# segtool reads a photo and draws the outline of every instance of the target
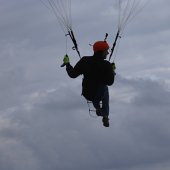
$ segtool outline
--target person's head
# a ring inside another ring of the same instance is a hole
[[[107,55],[109,54],[108,49],[109,51],[109,46],[107,42],[105,41],[96,41],[93,46],[94,55],[98,54],[96,55],[103,57],[101,58],[106,59]]]

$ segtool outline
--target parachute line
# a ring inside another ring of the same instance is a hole
[[[80,53],[78,49],[78,47],[73,31],[72,27],[71,6],[71,0],[40,0],[55,16],[59,23],[65,35],[65,36],[69,35],[74,45],[73,49],[77,51],[79,57],[81,58]]]
[[[128,24],[139,12],[141,8],[141,1],[143,0],[119,0],[119,15],[118,28],[120,32],[124,32],[123,31]]]
[[[40,0],[46,8],[47,8],[54,14],[58,21],[64,33],[68,32],[68,31],[72,30],[72,26],[71,11],[71,0]]]
[[[118,28],[113,45],[111,49],[110,57],[109,58],[109,62],[113,54],[118,38],[122,36],[123,33],[125,28],[138,13],[143,9],[146,4],[147,0],[144,3],[144,0],[117,0],[118,4],[117,3],[118,7]]]

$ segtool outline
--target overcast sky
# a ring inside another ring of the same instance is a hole
[[[150,0],[143,9],[126,28],[114,56],[117,67],[115,84],[109,88],[110,92],[110,128],[103,127],[101,119],[89,115],[87,104],[85,99],[81,97],[81,83],[82,77],[75,79],[70,79],[65,72],[65,68],[61,68],[62,60],[66,52],[66,39],[54,15],[38,0],[0,0],[0,7],[0,170],[7,170],[170,170],[170,164],[170,44],[170,0]],[[109,33],[108,42],[112,43],[117,29],[116,12],[113,0],[72,0],[72,13],[73,27],[79,47],[82,56],[92,54],[92,49],[88,44],[93,43],[97,40],[103,40],[106,32]],[[71,49],[73,43],[68,39],[68,52],[73,66],[79,59],[76,52]]]

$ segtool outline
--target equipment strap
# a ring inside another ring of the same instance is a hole
[[[79,53],[77,42],[75,38],[74,34],[72,30],[70,30],[69,32],[68,30],[68,35],[69,35],[74,45],[73,50],[77,50],[76,51],[78,54],[79,58],[81,58],[80,51]]]
[[[111,50],[111,52],[109,58],[109,62],[112,56],[114,51],[118,38],[120,38],[120,31],[118,30],[113,44]]]

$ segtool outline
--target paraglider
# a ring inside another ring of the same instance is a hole
[[[101,116],[103,124],[105,127],[109,127],[109,97],[108,86],[111,86],[114,82],[115,73],[115,69],[113,68],[111,63],[109,61],[105,60],[107,58],[109,47],[108,43],[105,41],[98,41],[94,43],[93,48],[94,54],[91,56],[85,56],[80,59],[74,67],[70,64],[69,57],[65,56],[63,61],[66,66],[66,70],[69,76],[69,77],[74,78],[79,77],[77,76],[83,75],[82,86],[82,94],[87,100],[92,102],[93,106],[95,107],[97,116]],[[102,107],[100,106],[100,102],[102,102]]]
[[[111,47],[110,56],[108,50],[110,48],[107,42],[108,33],[106,33],[104,40],[98,41],[93,44],[93,50],[94,54],[91,56],[87,56],[81,57],[76,39],[72,28],[71,7],[71,0],[41,0],[42,3],[54,13],[65,35],[70,37],[74,46],[73,48],[77,53],[80,59],[74,67],[70,64],[70,60],[68,54],[65,54],[63,61],[62,67],[66,66],[66,70],[68,74],[71,78],[75,78],[79,76],[79,75],[83,75],[82,88],[82,94],[87,100],[88,104],[90,100],[94,107],[97,116],[102,116],[102,122],[105,127],[109,127],[109,97],[108,86],[113,85],[116,73],[115,72],[116,66],[113,59],[111,63],[111,59],[116,46],[118,40],[122,35],[125,28],[138,12],[142,9],[144,0],[116,0],[113,2],[117,2],[118,19],[117,30],[115,38]],[[106,59],[109,54],[108,61]],[[91,111],[89,107],[89,113]]]

